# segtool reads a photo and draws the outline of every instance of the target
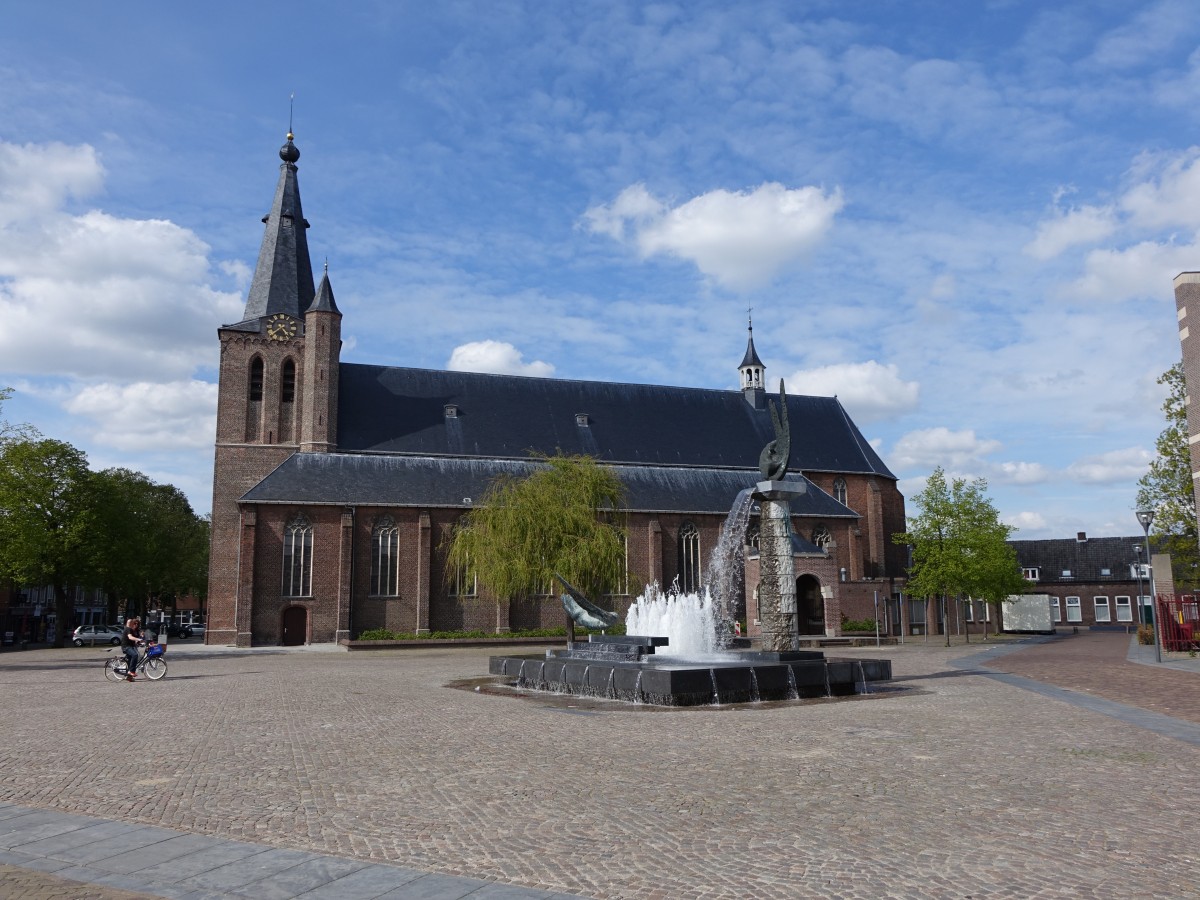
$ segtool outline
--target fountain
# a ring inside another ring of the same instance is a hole
[[[572,642],[567,649],[547,650],[544,660],[536,656],[491,657],[488,672],[511,679],[516,688],[668,706],[763,702],[869,693],[869,682],[891,680],[890,660],[827,659],[822,651],[798,650],[795,584],[790,527],[790,501],[804,493],[806,482],[785,480],[791,448],[783,383],[780,384],[780,412],[770,403],[776,438],[765,447],[759,460],[763,481],[739,493],[732,506],[704,576],[701,593],[685,593],[651,584],[626,613],[626,635],[591,634],[588,642]],[[744,591],[744,534],[755,502],[761,509],[759,610],[763,650],[731,648],[738,598]],[[578,624],[605,627],[615,622],[615,615],[600,609],[564,582],[563,606]],[[527,677],[525,664],[538,659],[537,678]]]

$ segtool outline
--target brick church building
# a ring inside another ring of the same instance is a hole
[[[358,364],[341,361],[341,317],[327,272],[315,288],[297,178],[298,151],[290,133],[242,321],[221,326],[207,643],[246,646],[342,641],[376,627],[401,632],[483,629],[494,632],[563,625],[565,616],[555,595],[499,599],[445,564],[445,538],[497,475],[533,471],[532,453],[586,454],[611,467],[627,489],[627,592],[601,600],[623,612],[647,582],[696,589],[735,496],[759,481],[758,454],[774,436],[764,370],[750,331],[736,391],[592,382]],[[905,527],[903,498],[891,473],[834,397],[788,396],[792,432],[791,481],[805,484],[806,493],[792,505],[800,632],[837,635],[843,617],[869,617],[876,597],[896,608],[906,552],[890,538]],[[751,592],[756,519],[752,517],[745,540],[751,549],[746,588]]]

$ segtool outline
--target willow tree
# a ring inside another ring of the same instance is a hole
[[[532,473],[522,477],[503,475],[494,479],[481,499],[480,505],[464,516],[452,534],[448,550],[447,574],[467,570],[497,600],[510,600],[557,591],[556,573],[592,598],[624,588],[626,574],[625,530],[623,525],[624,487],[613,472],[586,455],[542,457]]]

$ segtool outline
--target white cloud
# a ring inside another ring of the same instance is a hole
[[[1116,215],[1111,207],[1085,206],[1063,212],[1059,211],[1052,219],[1039,223],[1036,236],[1024,249],[1026,253],[1040,260],[1051,259],[1070,247],[1081,244],[1095,243],[1111,235],[1117,228]]]
[[[556,368],[551,364],[539,360],[528,363],[524,362],[522,353],[510,343],[490,340],[462,344],[453,350],[447,368],[452,371],[457,371],[547,377],[552,376]]]
[[[624,190],[612,204],[593,207],[583,214],[590,230],[623,241],[628,224],[643,258],[662,254],[690,261],[704,274],[730,289],[740,290],[763,286],[783,269],[806,256],[825,235],[844,204],[840,189],[827,192],[812,186],[790,189],[772,181],[749,191],[714,190],[672,208],[654,198],[641,184]]]
[[[190,380],[164,383],[101,384],[91,385],[71,394],[62,405],[69,413],[91,420],[95,428],[93,436],[97,443],[123,451],[178,449],[211,447],[214,439],[217,404],[217,385]]]
[[[1145,474],[1155,455],[1143,448],[1133,447],[1081,458],[1071,463],[1067,468],[1067,475],[1073,480],[1085,483],[1100,484],[1127,482],[1135,482]]]
[[[978,438],[973,430],[952,431],[944,427],[907,432],[897,441],[890,458],[893,463],[901,468],[920,467],[932,468],[940,466],[949,474],[951,470],[958,470],[977,465],[981,458],[999,449],[1001,445],[998,441]]]
[[[1012,515],[1001,517],[1004,521],[1021,531],[1025,532],[1043,529],[1047,527],[1047,522],[1044,516],[1036,512],[1024,511]],[[1019,533],[1016,537],[1020,537]]]
[[[1043,483],[1049,480],[1053,474],[1049,469],[1040,463],[1018,462],[1003,462],[995,465],[993,469],[994,475],[992,481],[1020,485],[1029,485]]]
[[[1133,225],[1149,229],[1183,227],[1200,228],[1200,150],[1191,147],[1187,152],[1163,163],[1159,173],[1128,189],[1120,199],[1121,209],[1128,214]],[[1144,159],[1135,161],[1135,170],[1151,162]]]
[[[784,382],[790,393],[820,396],[837,396],[857,423],[864,424],[898,416],[911,411],[917,407],[919,396],[919,384],[914,381],[902,381],[897,365],[884,365],[873,360],[863,363],[835,364],[813,369],[796,371]]]
[[[1067,286],[1066,293],[1076,298],[1102,300],[1113,303],[1137,297],[1161,298],[1169,295],[1172,279],[1180,272],[1194,268],[1200,253],[1200,242],[1194,239],[1190,244],[1181,245],[1151,241],[1144,241],[1124,249],[1099,249],[1091,251],[1086,258],[1083,275]]]
[[[81,198],[97,193],[103,185],[104,171],[93,148],[87,145],[71,146],[59,143],[16,145],[0,141],[0,228],[20,219],[36,219],[58,210],[68,197]]]
[[[210,364],[214,353],[213,322],[232,321],[240,315],[241,298],[214,290],[209,284],[208,247],[191,232],[168,221],[127,219],[94,209],[75,216],[60,208],[67,198],[98,190],[104,174],[91,148],[0,144],[0,322],[0,369],[12,373],[124,380],[189,378],[197,366]]]

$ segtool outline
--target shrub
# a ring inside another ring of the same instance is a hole
[[[1152,645],[1155,643],[1153,627],[1151,625],[1143,624],[1138,626],[1137,637],[1139,644],[1148,645]]]
[[[513,637],[565,637],[567,632],[564,626],[548,628],[515,630],[505,634],[481,631],[435,631],[422,635],[418,635],[412,632],[396,632],[383,628],[368,629],[360,632],[356,639],[366,641],[375,640],[408,641],[428,639],[453,639],[466,640],[493,639],[499,641]],[[607,634],[625,634],[625,627],[623,621],[606,630]],[[577,637],[593,633],[587,629],[576,628]]]
[[[842,623],[842,631],[865,631],[874,632],[876,628],[876,623],[874,619],[852,620],[844,619]]]

